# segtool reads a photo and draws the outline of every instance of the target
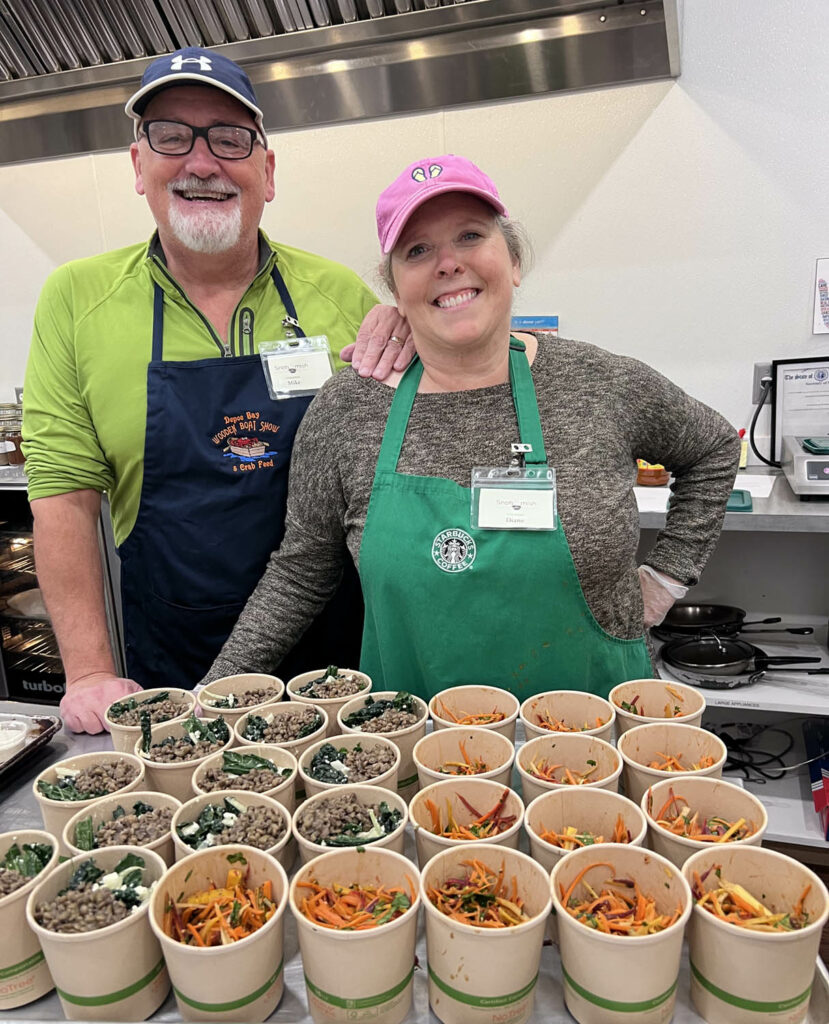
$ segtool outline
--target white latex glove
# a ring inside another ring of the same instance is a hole
[[[362,378],[372,376],[378,380],[384,380],[393,371],[404,371],[414,357],[415,352],[408,321],[400,315],[396,307],[378,304],[369,311],[360,327],[354,344],[344,347],[340,354],[343,361],[349,361]]]
[[[109,730],[105,720],[105,712],[108,706],[119,699],[142,690],[141,686],[130,679],[115,676],[105,672],[97,672],[77,679],[68,684],[66,693],[60,703],[60,710],[65,726],[73,732],[95,734]]]
[[[662,622],[665,616],[675,602],[685,596],[688,588],[666,574],[658,572],[651,567],[646,565],[638,566],[638,572],[644,608],[644,628],[649,628]]]

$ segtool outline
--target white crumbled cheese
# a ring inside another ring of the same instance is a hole
[[[237,816],[229,812],[225,812],[222,816],[222,823],[226,826],[231,826],[235,824],[237,820]]]
[[[327,674],[326,675],[323,681],[323,684],[336,681],[338,677],[337,675]]]
[[[275,714],[271,713],[265,716],[264,715],[265,720],[269,725],[273,723],[274,719],[274,715]]]
[[[331,767],[347,776],[349,774],[350,770],[342,761],[338,760],[334,760],[330,762]]]
[[[213,833],[209,833],[205,838],[202,843],[200,848],[210,847],[216,844],[216,835]]]
[[[188,735],[192,742],[195,744],[201,739],[200,733],[193,731],[195,732],[189,732]]]
[[[197,822],[193,822],[186,825],[182,826],[180,830],[182,834],[188,836],[196,834],[199,830],[199,826]]]
[[[64,779],[77,777],[80,773],[80,769],[74,769],[66,767],[56,767],[55,771],[58,778]]]
[[[119,873],[113,871],[102,876],[98,881],[99,885],[114,891],[121,887],[121,877]]]

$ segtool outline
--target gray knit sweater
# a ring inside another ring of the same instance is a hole
[[[686,584],[695,583],[717,540],[738,463],[739,439],[727,421],[645,364],[583,343],[545,336],[540,342],[532,370],[549,464],[556,469],[559,514],[586,600],[599,624],[612,635],[629,640],[642,634],[643,607],[636,568],[639,516],[634,492],[637,458],[666,465],[676,477],[666,523],[645,561]],[[292,456],[285,537],[204,681],[243,671],[272,671],[337,588],[345,558],[352,557],[359,569],[360,546],[382,437],[394,389],[346,369],[328,381],[311,405],[298,431]],[[416,395],[397,472],[449,478],[468,488],[473,465],[506,465],[518,430],[509,384],[468,391]]]

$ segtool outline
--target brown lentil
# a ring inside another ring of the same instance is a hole
[[[110,720],[117,725],[133,727],[140,726],[140,713],[145,712],[149,714],[151,724],[161,723],[189,712],[189,707],[186,703],[173,701],[171,698],[154,704],[143,702],[139,703],[135,709],[126,711],[120,716],[110,716]]]
[[[305,707],[298,713],[285,712],[281,713],[274,712],[273,722],[269,723],[263,732],[261,742],[272,743],[281,743],[288,742],[297,738],[301,732],[313,725],[317,728],[322,725],[322,718],[316,709],[309,705]]]
[[[401,711],[393,708],[385,711],[380,715],[363,723],[359,727],[360,731],[375,733],[382,733],[399,731],[415,724],[421,719],[417,714]]]
[[[71,780],[78,793],[84,794],[82,799],[113,793],[134,781],[139,774],[138,769],[134,764],[120,758],[117,762],[97,764],[83,769]]]
[[[0,898],[6,896],[15,891],[27,883],[30,879],[16,871],[0,867]]]
[[[307,690],[301,689],[301,696],[313,699],[328,699],[339,698],[355,694],[365,689],[368,685],[367,681],[353,673],[338,672],[336,676],[324,676]]]
[[[179,737],[172,743],[154,744],[144,756],[157,763],[175,763],[198,759],[206,756],[221,749],[225,745],[219,741],[209,741],[201,739],[194,743],[188,737]]]
[[[262,850],[267,850],[276,844],[286,832],[285,818],[271,807],[248,807],[248,808],[238,816],[236,823],[217,835],[216,839],[220,844],[239,843],[255,847]]]
[[[36,904],[34,917],[38,924],[51,931],[62,933],[82,933],[97,930],[122,920],[129,915],[129,910],[123,902],[115,899],[111,891],[106,886],[93,890],[91,883],[86,883],[75,889],[68,890],[51,901]]]
[[[335,793],[330,796],[315,802],[301,812],[297,820],[298,832],[313,843],[324,843],[325,840],[341,835],[347,827],[357,823],[361,826],[361,831],[371,829],[373,825],[369,812],[370,808],[379,816],[379,804],[362,804],[354,793]]]
[[[242,775],[233,775],[218,768],[210,768],[198,779],[198,787],[206,792],[210,792],[231,789],[244,790],[263,793],[276,788],[287,776],[283,777],[280,772],[270,769],[254,769]]]
[[[173,810],[169,808],[157,808],[139,815],[132,813],[102,824],[95,832],[95,847],[119,845],[146,845],[160,838],[170,831]]]
[[[277,698],[277,689],[259,688],[232,694],[236,701],[230,710],[238,708],[255,706]],[[202,699],[212,706],[232,695],[228,694],[212,694]]]

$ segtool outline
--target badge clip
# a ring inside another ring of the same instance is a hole
[[[509,466],[521,469],[525,468],[526,455],[531,454],[533,450],[531,444],[521,443],[512,443],[510,447],[512,455]]]

